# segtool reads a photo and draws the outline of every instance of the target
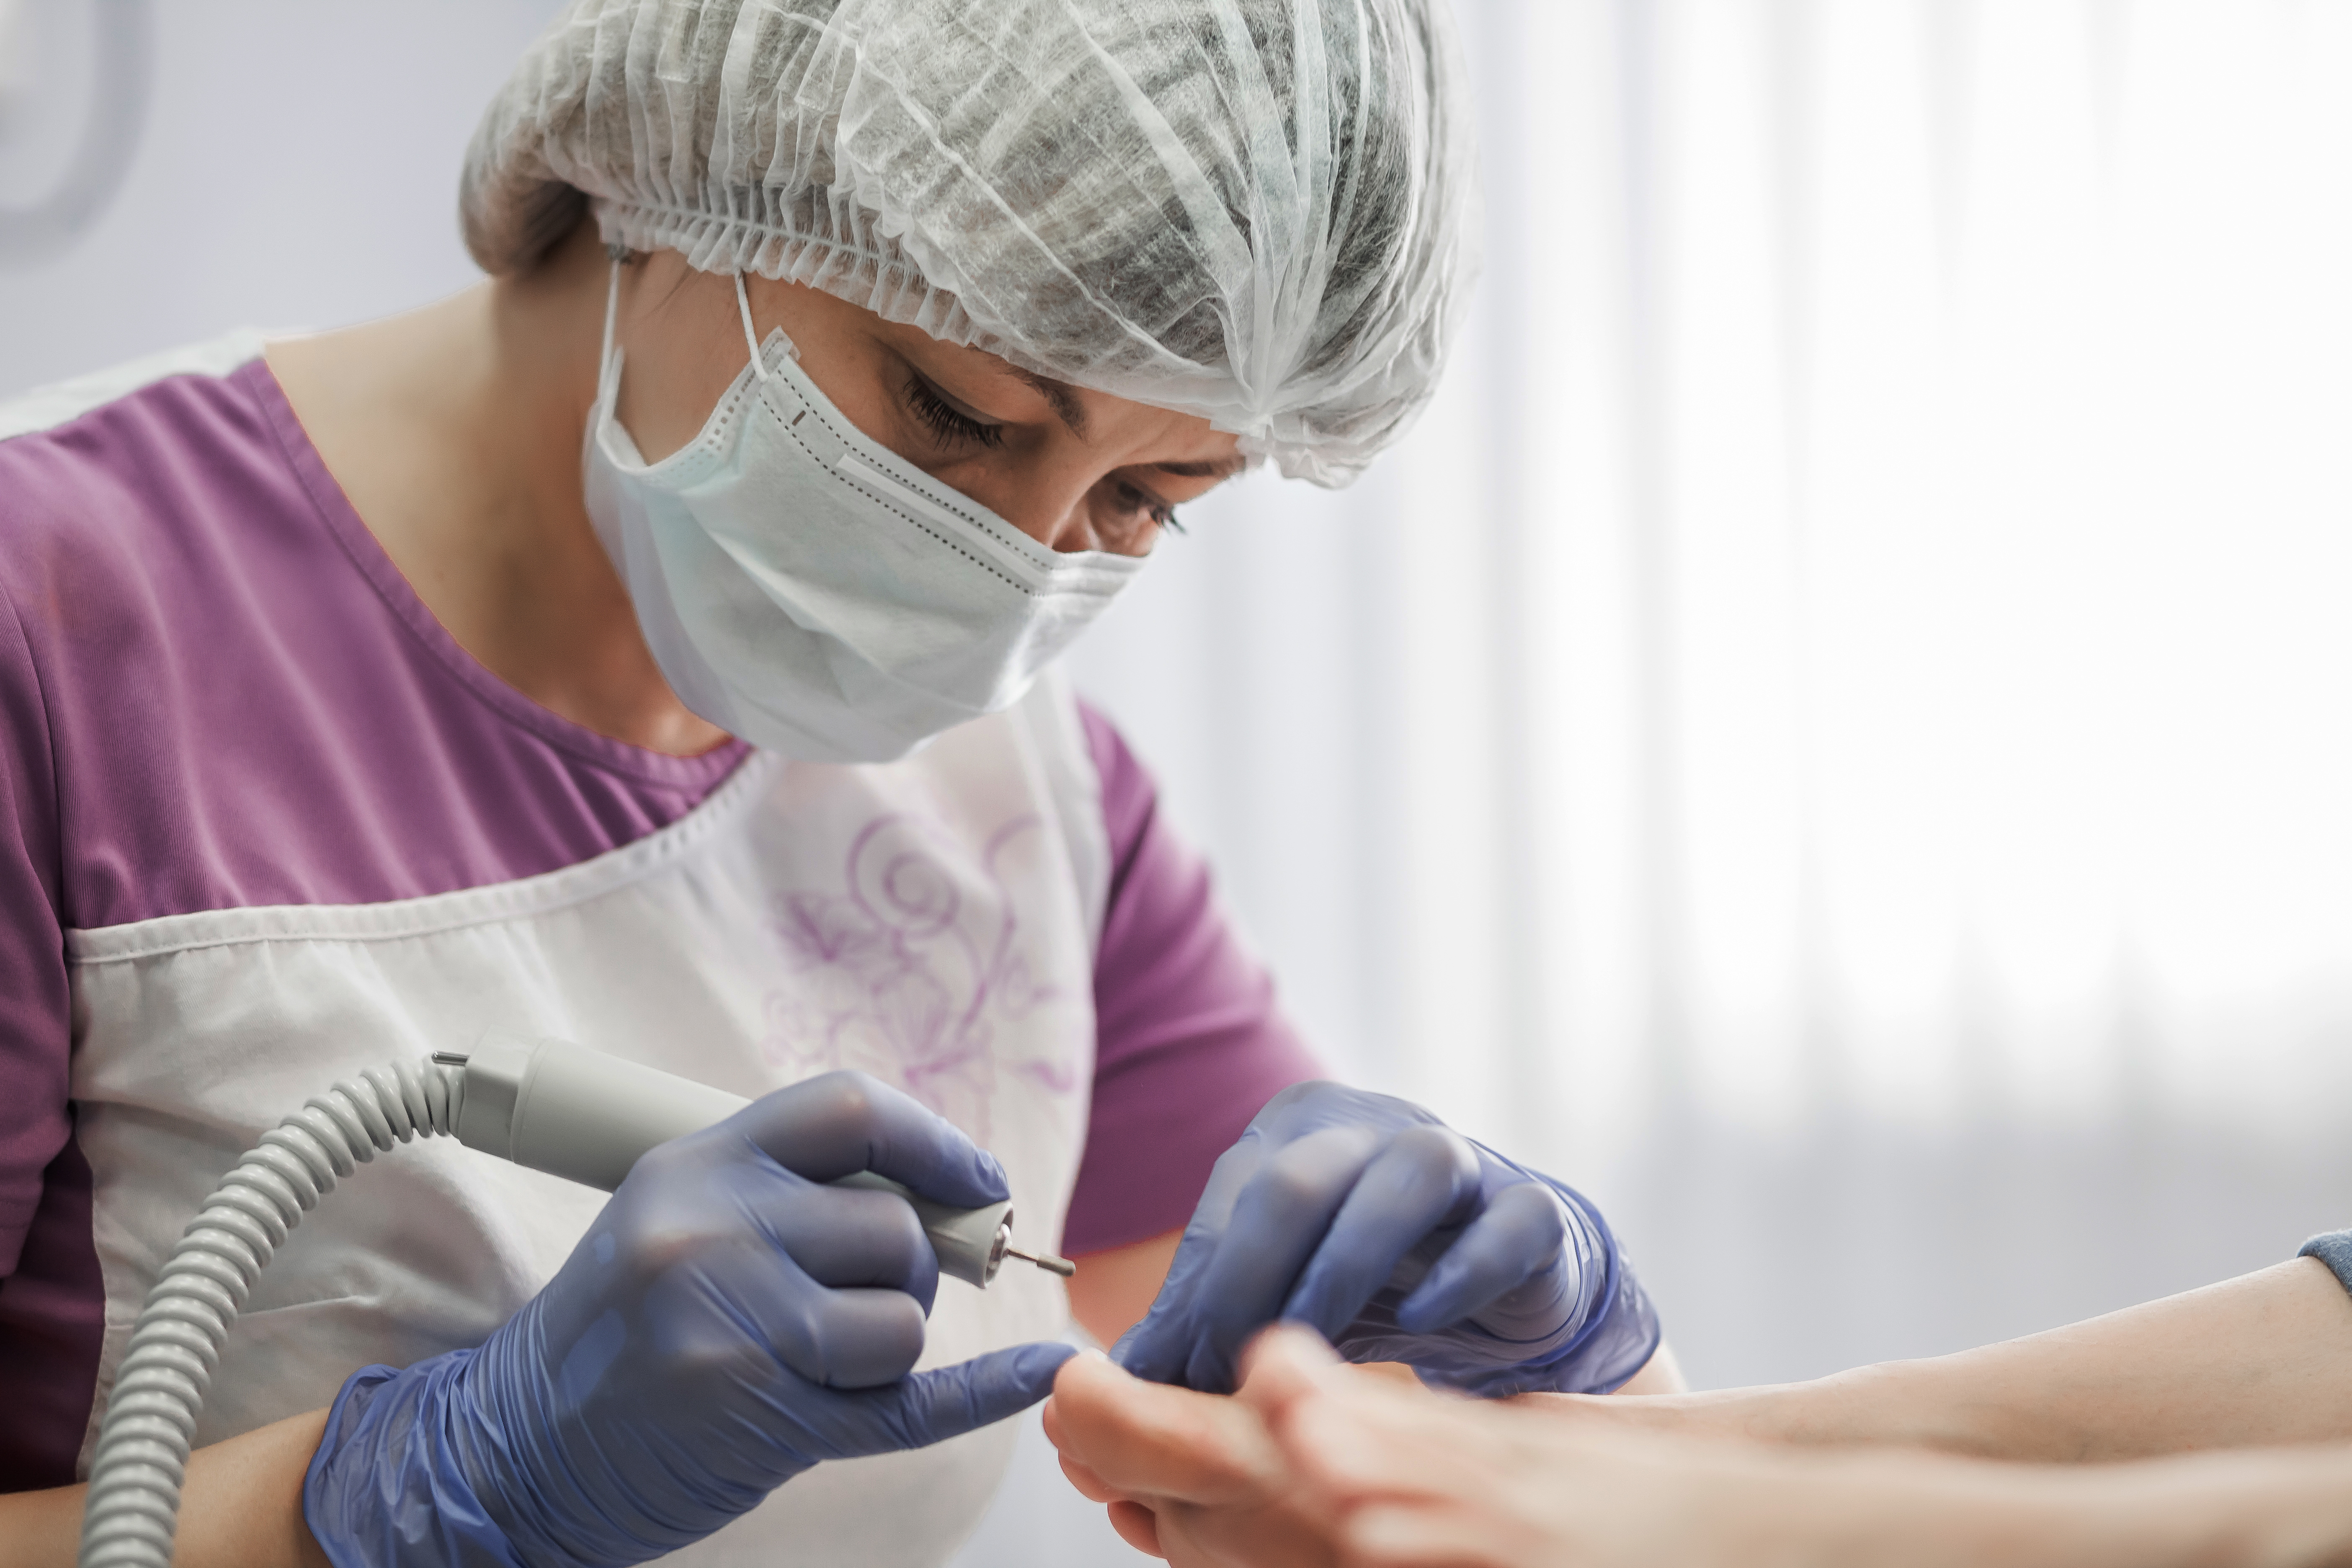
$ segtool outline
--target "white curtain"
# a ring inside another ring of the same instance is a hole
[[[2308,1230],[2352,1222],[2352,5],[2283,0],[1465,0],[1484,130],[1488,265],[1475,316],[1437,407],[1368,480],[1335,496],[1255,477],[1205,506],[1081,660],[1083,680],[1129,728],[1335,1064],[1589,1186],[1620,1221],[1702,1382],[1785,1376],[2018,1332],[2285,1258]]]

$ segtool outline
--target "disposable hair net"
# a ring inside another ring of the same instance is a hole
[[[575,0],[524,58],[485,118],[468,153],[460,202],[468,248],[493,275],[528,269],[593,206],[605,238],[636,249],[677,248],[696,268],[787,279],[1075,384],[1204,416],[1290,475],[1343,484],[1408,426],[1431,395],[1473,276],[1473,169],[1457,47],[1441,0]]]

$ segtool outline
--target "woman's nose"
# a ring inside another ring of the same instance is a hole
[[[1097,481],[1091,475],[1044,472],[1013,475],[1000,503],[979,497],[1023,533],[1059,553],[1097,549],[1089,499]]]

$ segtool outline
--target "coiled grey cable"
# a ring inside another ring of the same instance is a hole
[[[489,1029],[473,1050],[365,1070],[289,1116],[244,1154],[198,1211],[163,1266],[129,1339],[93,1455],[79,1558],[81,1568],[168,1568],[197,1416],[226,1339],[259,1274],[306,1212],[360,1164],[415,1137],[444,1135],[520,1165],[614,1192],[648,1149],[722,1121],[751,1103],[740,1096],[575,1045]],[[1068,1260],[1013,1248],[1009,1199],[965,1209],[931,1202],[881,1176],[859,1171],[835,1184],[889,1191],[912,1205],[946,1275],[984,1289],[1009,1256],[1066,1278],[1076,1271]]]
[[[463,1108],[464,1070],[425,1059],[368,1069],[305,1103],[240,1158],[190,1223],[151,1290],[128,1342],[93,1455],[78,1561],[81,1568],[170,1568],[182,1486],[201,1405],[227,1333],[260,1272],[308,1210],[360,1164],[418,1136],[454,1135]]]

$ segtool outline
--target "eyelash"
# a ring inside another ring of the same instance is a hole
[[[909,378],[904,391],[912,411],[941,446],[973,444],[988,449],[1002,447],[1005,436],[1002,427],[980,423],[959,412],[917,374]],[[1119,487],[1121,498],[1133,510],[1149,515],[1158,527],[1180,536],[1188,531],[1172,507],[1154,507],[1150,499],[1136,487],[1123,483]]]
[[[1150,498],[1135,486],[1123,482],[1118,487],[1121,500],[1132,510],[1149,516],[1158,527],[1181,536],[1187,531],[1172,507],[1155,506]]]
[[[906,387],[906,396],[916,416],[930,430],[935,439],[942,446],[973,444],[988,449],[1002,446],[1004,437],[1002,427],[980,423],[957,411],[919,376],[910,376]]]

